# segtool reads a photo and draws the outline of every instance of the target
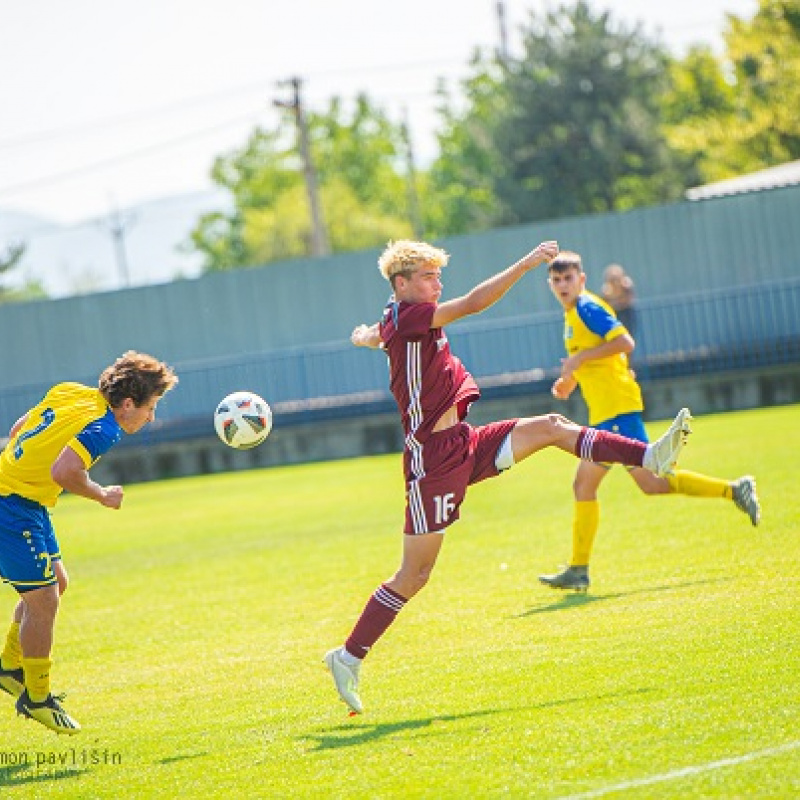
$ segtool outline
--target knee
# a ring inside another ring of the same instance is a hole
[[[571,423],[567,418],[560,414],[555,412],[551,412],[544,416],[549,427],[556,431],[560,431],[566,429]]]
[[[58,611],[60,598],[59,589],[56,584],[21,595],[24,605],[24,615],[30,618],[43,622],[54,621]]]
[[[550,443],[554,443],[560,441],[568,431],[571,424],[567,418],[557,412],[552,412],[536,418],[539,432]]]
[[[398,593],[407,600],[410,599],[424,588],[427,584],[430,578],[433,568],[423,567],[413,570],[401,569],[387,585]]]
[[[424,588],[428,584],[431,574],[431,569],[422,569],[409,577],[409,583],[412,589],[413,594],[416,594]]]

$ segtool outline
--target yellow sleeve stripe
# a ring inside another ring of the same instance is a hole
[[[619,325],[608,332],[605,337],[605,341],[612,341],[619,337],[628,333],[627,329],[623,326]]]
[[[93,462],[93,459],[88,451],[82,443],[77,438],[73,438],[67,445],[71,449],[80,457],[86,469],[90,468]]]

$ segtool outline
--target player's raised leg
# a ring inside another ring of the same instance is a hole
[[[548,446],[554,446],[588,461],[604,463],[620,463],[630,466],[640,466],[660,476],[671,474],[690,431],[689,423],[691,419],[689,410],[685,408],[680,411],[667,431],[651,445],[613,433],[581,426],[556,413],[535,417],[520,419],[512,433],[511,442],[515,463]]]

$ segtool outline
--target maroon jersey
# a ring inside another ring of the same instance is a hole
[[[405,303],[392,300],[386,307],[380,328],[383,347],[389,358],[390,388],[398,406],[406,436],[406,449],[413,449],[427,440],[440,417],[453,405],[458,404],[459,418],[464,419],[471,403],[478,399],[480,393],[472,376],[451,352],[444,329],[430,327],[436,308],[435,303]]]

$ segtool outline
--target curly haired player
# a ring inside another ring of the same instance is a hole
[[[99,457],[120,441],[123,433],[134,434],[154,419],[158,401],[178,380],[171,368],[149,355],[128,351],[102,372],[97,389],[74,383],[61,383],[51,388],[41,401],[11,427],[10,440],[0,456],[0,577],[18,592],[19,598],[0,658],[0,688],[15,697],[18,714],[33,719],[57,733],[75,734],[81,730],[77,721],[68,714],[50,690],[51,649],[59,599],[67,587],[68,579],[48,510],[64,490],[118,510],[124,497],[122,486],[100,486],[89,477],[88,470]]]

